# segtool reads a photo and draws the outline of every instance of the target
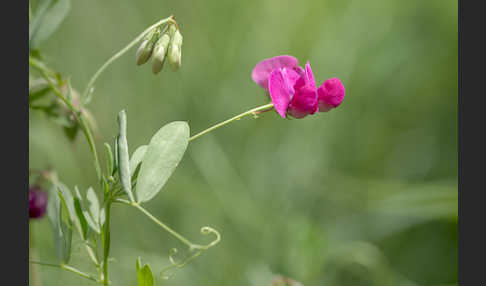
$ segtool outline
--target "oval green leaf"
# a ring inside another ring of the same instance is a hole
[[[163,126],[152,138],[146,150],[137,180],[136,194],[137,202],[145,202],[150,200],[158,193],[169,178],[181,160],[188,144],[190,131],[187,122],[177,121]]]

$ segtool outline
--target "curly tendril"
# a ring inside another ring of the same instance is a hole
[[[162,222],[156,218],[139,204],[135,202],[133,202],[123,199],[118,198],[113,201],[132,206],[138,209],[154,222],[172,235],[183,243],[188,246],[189,252],[188,256],[182,259],[178,263],[176,260],[176,256],[178,253],[178,248],[171,248],[169,252],[169,260],[171,265],[163,269],[160,274],[164,279],[168,279],[174,275],[163,276],[166,272],[176,268],[182,268],[205,251],[210,248],[216,245],[221,240],[221,236],[219,232],[213,228],[208,226],[205,226],[200,229],[200,233],[203,235],[208,235],[212,234],[216,237],[210,243],[206,244],[197,244],[193,243],[183,236],[178,233]]]
[[[204,235],[214,234],[215,235],[215,239],[211,242],[208,244],[204,245],[192,244],[189,246],[192,251],[193,249],[200,250],[206,250],[217,244],[220,241],[221,237],[220,233],[214,229],[208,226],[205,226],[201,228],[200,232]]]
[[[182,268],[193,260],[200,255],[201,255],[204,250],[200,249],[197,250],[192,254],[187,255],[186,257],[179,262],[176,262],[175,257],[178,252],[177,248],[172,248],[169,252],[169,260],[171,264],[171,265],[161,270],[160,275],[162,278],[166,280],[172,278],[175,274],[174,272],[167,275],[166,273],[170,271],[171,270],[178,268]]]
[[[209,226],[201,227],[200,233],[204,235],[214,234],[216,238],[208,244],[204,245],[193,244],[189,245],[189,254],[178,263],[175,258],[178,252],[177,248],[170,249],[169,254],[169,260],[171,265],[161,270],[160,276],[164,279],[169,279],[173,277],[176,273],[172,273],[168,275],[164,275],[169,271],[178,268],[182,268],[204,252],[206,250],[219,243],[221,237],[219,232]],[[190,253],[193,252],[193,254]]]

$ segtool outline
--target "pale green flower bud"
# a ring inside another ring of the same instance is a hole
[[[147,33],[147,34],[143,39],[141,44],[138,49],[136,55],[136,61],[137,65],[141,65],[147,62],[151,56],[153,51],[153,48],[155,43],[158,39],[160,35],[160,28],[156,28]]]
[[[170,37],[168,33],[164,33],[161,38],[157,41],[154,47],[153,52],[152,72],[155,74],[159,73],[163,67],[163,66],[167,52],[170,40]]]
[[[181,50],[182,42],[183,38],[179,30],[176,30],[172,36],[170,46],[169,44],[168,57],[169,65],[173,71],[175,71],[179,69],[181,65]]]
[[[174,34],[173,40],[172,43],[178,46],[182,46],[183,37],[182,36],[179,30],[176,30]]]
[[[143,40],[136,53],[136,63],[137,65],[141,65],[147,62],[149,59],[152,53],[152,45],[149,40]]]
[[[176,25],[172,24],[168,26],[168,33],[171,38],[173,38],[174,35],[177,30],[177,29]]]

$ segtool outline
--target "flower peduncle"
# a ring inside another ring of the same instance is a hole
[[[146,35],[154,29],[164,24],[169,23],[176,24],[175,17],[172,15],[167,18],[161,20],[155,23],[149,27],[140,34],[131,42],[110,58],[97,70],[91,78],[84,90],[83,95],[84,100],[84,104],[88,104],[91,100],[93,95],[94,87],[93,87],[95,82],[102,72],[113,62],[124,54],[131,48],[135,45]]]

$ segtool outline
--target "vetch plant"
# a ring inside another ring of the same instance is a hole
[[[69,0],[41,0],[35,13],[29,13],[30,24],[29,31],[29,105],[31,109],[43,112],[61,125],[69,138],[74,141],[78,130],[82,130],[91,151],[98,184],[83,191],[76,186],[70,188],[63,183],[52,170],[37,172],[49,189],[46,208],[46,194],[37,187],[29,189],[29,214],[31,218],[41,218],[47,207],[47,215],[54,231],[54,241],[59,262],[54,263],[31,259],[29,263],[60,268],[105,286],[110,283],[109,264],[111,256],[110,249],[112,241],[110,229],[112,205],[117,204],[135,208],[187,247],[187,256],[177,260],[178,248],[171,248],[169,254],[170,266],[162,270],[162,274],[185,265],[219,242],[221,238],[219,232],[207,225],[200,229],[201,234],[214,236],[213,240],[206,244],[194,243],[151,214],[143,205],[154,198],[162,189],[179,164],[190,142],[216,129],[246,116],[254,116],[274,109],[283,117],[301,118],[319,111],[327,111],[340,105],[344,96],[344,88],[339,79],[328,79],[317,89],[309,63],[303,68],[299,67],[296,59],[290,56],[281,56],[265,60],[256,65],[252,73],[253,80],[269,92],[271,102],[249,110],[191,136],[188,123],[183,121],[171,122],[161,127],[146,144],[137,147],[133,153],[129,154],[130,141],[127,126],[127,113],[123,109],[117,115],[118,131],[111,143],[104,143],[105,163],[102,167],[92,132],[96,127],[96,121],[87,108],[95,93],[94,84],[105,69],[139,43],[135,56],[137,65],[142,65],[152,59],[152,73],[159,73],[167,60],[171,70],[176,71],[181,67],[183,37],[173,15],[150,26],[125,47],[108,59],[92,76],[81,95],[72,87],[70,81],[47,66],[38,49],[38,44],[54,31],[66,14],[64,9],[69,8]],[[88,257],[98,273],[85,273],[70,264],[73,232],[78,234]],[[154,277],[148,264],[142,265],[140,258],[135,261],[138,285],[154,285]]]

